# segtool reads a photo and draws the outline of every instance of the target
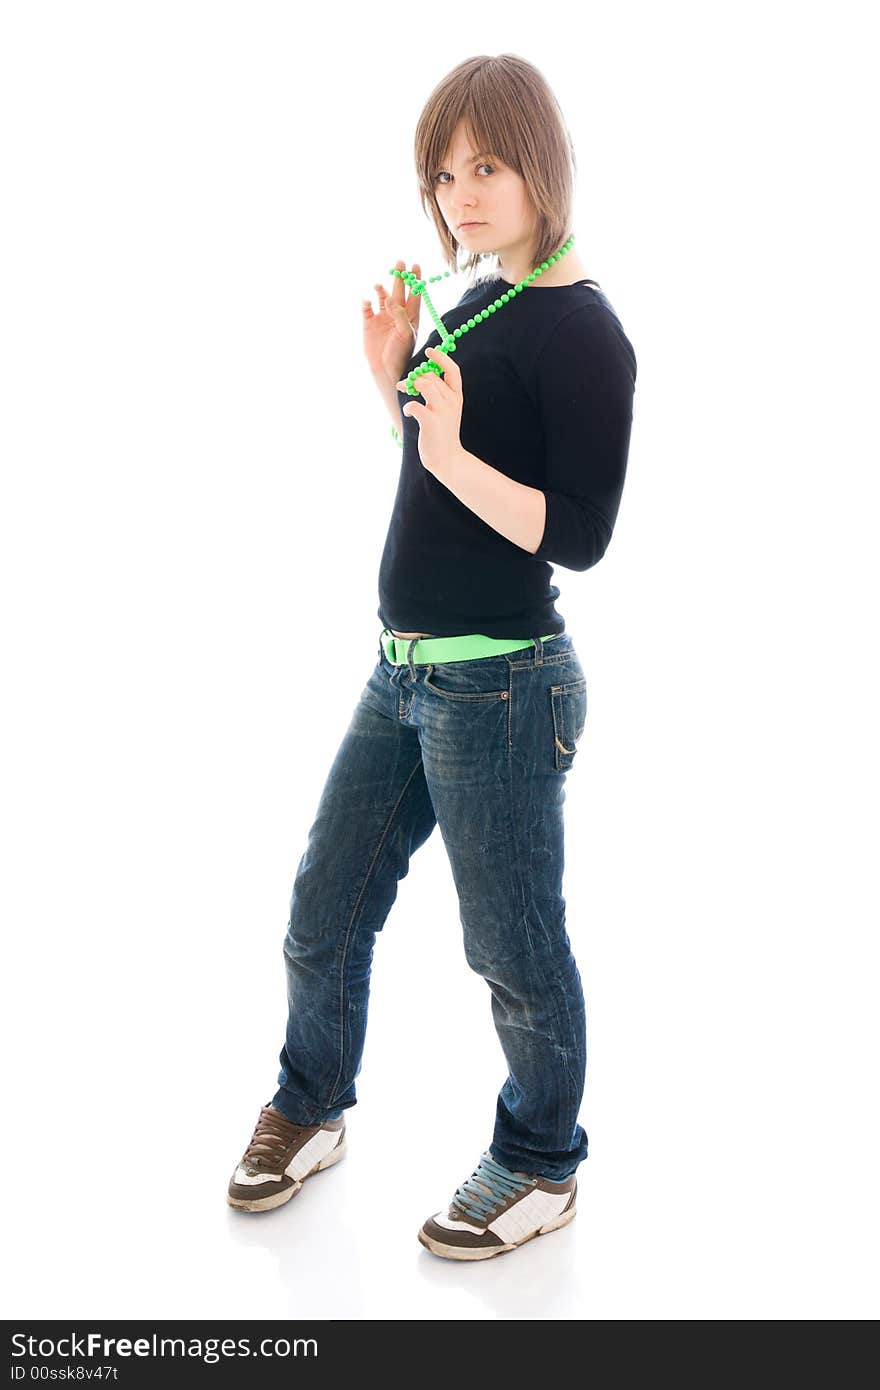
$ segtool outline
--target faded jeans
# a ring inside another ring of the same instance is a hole
[[[587,716],[586,679],[569,634],[497,656],[432,664],[413,663],[414,640],[407,643],[407,663],[395,667],[381,650],[331,767],[294,881],[284,952],[289,1013],[277,1090],[270,1103],[295,1124],[320,1124],[354,1106],[365,1037],[373,949],[414,854],[439,823],[457,891],[466,962],[490,987],[492,1016],[509,1071],[497,1099],[491,1156],[507,1168],[560,1181],[587,1156],[587,1135],[577,1120],[586,1076],[586,1024],[582,984],[565,926],[563,807],[566,781]]]

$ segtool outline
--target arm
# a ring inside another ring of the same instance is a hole
[[[574,311],[557,326],[540,352],[535,366],[538,400],[544,430],[546,487],[534,488],[518,482],[462,448],[436,473],[440,481],[492,528],[537,558],[575,570],[586,570],[602,558],[610,539],[621,498],[629,445],[636,366],[633,350],[599,306],[588,305]]]
[[[628,460],[637,365],[634,352],[617,321],[601,305],[593,304],[575,310],[558,325],[538,356],[536,365],[538,398],[545,438],[546,515],[544,529],[534,557],[580,572],[598,563],[608,547],[619,509]]]
[[[383,370],[373,372],[373,379],[380,394],[385,401],[388,411],[393,423],[398,430],[402,431],[402,422],[400,398],[395,384],[389,381]]]
[[[518,482],[462,448],[437,474],[439,480],[486,523],[513,543],[534,554],[543,533],[545,524],[545,497],[543,491]]]

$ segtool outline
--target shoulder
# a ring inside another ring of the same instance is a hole
[[[540,333],[536,335],[533,368],[539,374],[558,371],[583,371],[585,367],[621,368],[635,381],[637,366],[635,351],[616,312],[604,292],[592,286],[582,286],[577,303],[553,306]]]

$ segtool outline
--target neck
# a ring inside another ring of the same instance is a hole
[[[570,284],[587,277],[585,268],[573,247],[532,282],[532,287],[560,285]],[[500,252],[498,274],[510,284],[517,284],[535,268],[535,262],[524,263],[521,257],[506,257]]]

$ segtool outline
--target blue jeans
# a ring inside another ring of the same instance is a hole
[[[564,787],[587,716],[586,679],[569,634],[504,654],[455,662],[414,665],[414,641],[407,643],[408,662],[395,667],[379,647],[379,659],[360,696],[329,773],[293,886],[284,951],[289,1013],[277,1090],[270,1103],[295,1124],[319,1124],[354,1106],[366,1030],[372,951],[414,854],[439,823],[457,891],[466,963],[488,982],[493,1019],[510,1074],[498,1094],[491,1156],[512,1170],[559,1180],[571,1174],[587,1155],[587,1136],[577,1119],[585,1082],[586,1026],[582,984],[565,926],[563,817]],[[425,978],[425,1007],[449,1018],[448,1000],[433,1000]]]

